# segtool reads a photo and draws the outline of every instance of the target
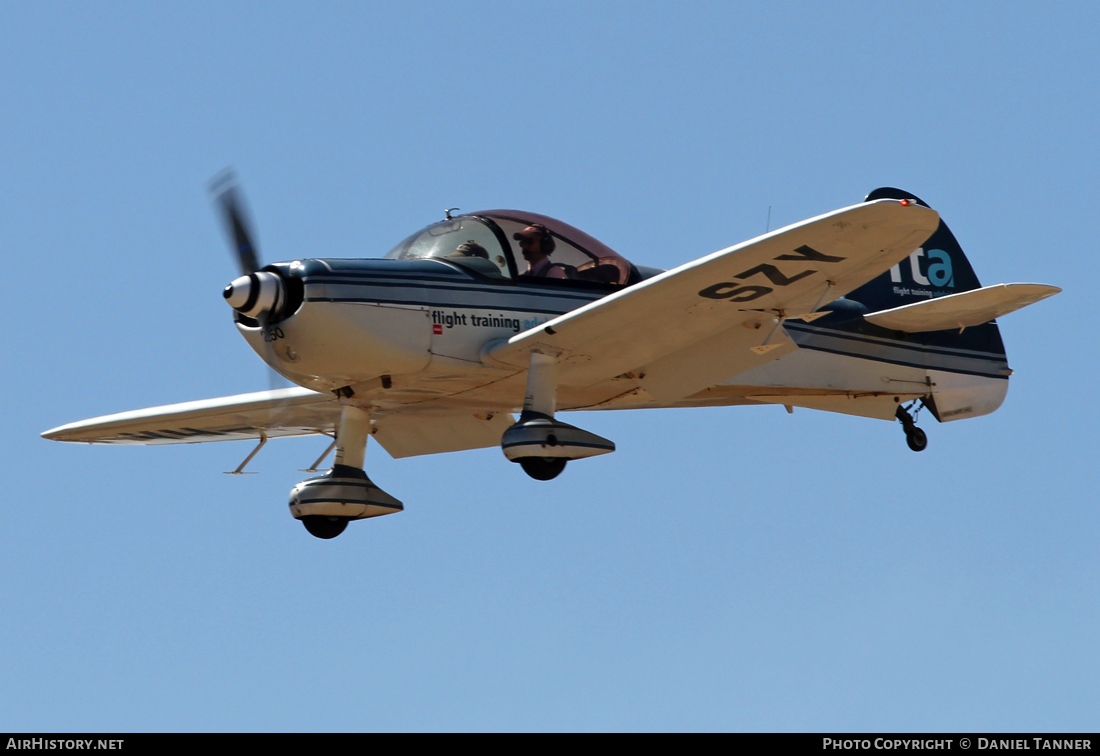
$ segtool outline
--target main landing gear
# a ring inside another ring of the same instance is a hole
[[[609,453],[615,450],[614,443],[597,435],[554,419],[556,408],[556,357],[532,351],[523,410],[519,420],[506,431],[502,438],[502,449],[507,459],[520,464],[524,471],[532,478],[543,481],[554,479],[564,470],[568,461]]]
[[[928,441],[926,433],[920,428],[916,426],[914,416],[911,415],[905,407],[898,405],[896,413],[897,419],[901,422],[906,438],[907,444],[912,451],[917,452],[923,451],[928,446]],[[916,401],[908,406],[913,407]],[[919,414],[919,407],[917,411]]]
[[[318,477],[301,482],[291,490],[289,506],[292,516],[300,520],[311,535],[323,539],[330,539],[342,534],[350,521],[403,511],[402,503],[373,484],[363,469],[367,439],[370,434],[370,415],[368,411],[351,405],[343,405],[337,439],[337,447],[335,463],[330,471]]]

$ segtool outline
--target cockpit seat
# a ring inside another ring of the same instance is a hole
[[[602,257],[596,260],[582,264],[576,268],[576,279],[612,284],[618,284],[629,279],[631,274],[630,265],[626,261],[612,258]]]

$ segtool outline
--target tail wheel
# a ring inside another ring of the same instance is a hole
[[[906,439],[908,447],[915,452],[923,451],[927,447],[928,443],[927,434],[920,428],[915,426],[906,431]]]
[[[917,452],[923,451],[927,446],[928,442],[926,434],[922,429],[916,426],[914,416],[911,415],[906,407],[899,405],[896,410],[896,418],[901,422],[906,438],[907,444],[912,451]],[[917,413],[924,406],[923,400],[919,400],[922,405],[917,409]],[[917,400],[908,406],[911,408],[917,404]]]
[[[347,518],[318,515],[311,515],[300,518],[303,525],[310,534],[321,539],[332,539],[343,533],[349,523]]]
[[[546,481],[556,478],[566,467],[567,460],[563,458],[524,457],[518,461],[525,472],[531,477],[537,480]]]

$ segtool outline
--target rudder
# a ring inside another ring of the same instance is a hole
[[[910,257],[892,268],[888,273],[875,279],[854,292],[851,296],[864,304],[873,312],[932,298],[981,288],[979,281],[956,238],[941,217],[938,228]],[[906,199],[928,208],[923,200],[906,191],[884,186],[869,193],[864,201],[883,199]]]

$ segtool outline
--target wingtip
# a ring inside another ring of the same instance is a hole
[[[1063,292],[1062,288],[1054,285],[1038,283],[1011,283],[1007,284],[1002,284],[1002,286],[1013,288],[1018,287],[1029,289],[1035,293],[1036,297],[1035,302],[1054,296]]]
[[[70,423],[41,432],[40,435],[43,439],[61,442],[75,440],[67,436],[78,427],[81,423]]]

